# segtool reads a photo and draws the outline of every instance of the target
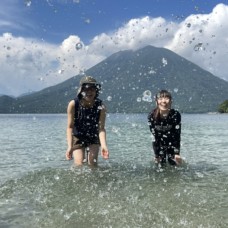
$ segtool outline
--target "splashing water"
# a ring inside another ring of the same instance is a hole
[[[111,95],[110,97],[109,95],[107,98],[107,101],[111,101],[112,99]]]
[[[76,50],[79,50],[83,48],[83,44],[80,42],[75,45]]]
[[[167,59],[163,58],[162,57],[162,62],[164,68],[168,63]]]
[[[146,120],[146,114],[132,114],[128,115],[118,114],[110,114],[107,126],[111,156],[110,160],[104,161],[99,155],[98,168],[91,168],[86,165],[82,167],[71,168],[72,162],[65,161],[63,152],[66,146],[62,131],[66,124],[66,115],[41,115],[33,114],[14,117],[5,116],[0,118],[0,123],[2,127],[1,138],[5,139],[14,138],[15,144],[20,145],[16,148],[10,144],[3,144],[1,158],[5,165],[1,165],[0,208],[0,227],[124,227],[227,227],[228,223],[226,214],[228,202],[227,191],[227,157],[226,153],[227,145],[227,116],[215,115],[201,115],[183,114],[183,123],[184,123],[181,154],[186,157],[187,164],[180,167],[173,167],[168,164],[164,166],[154,164],[151,148],[151,140],[148,128],[145,124]],[[11,154],[16,150],[17,156],[6,156],[5,150]],[[9,129],[10,123],[17,128],[16,132]],[[223,153],[222,159],[217,158]],[[197,149],[192,145],[197,145]]]
[[[63,68],[62,70],[61,68],[58,72],[59,74],[63,74],[64,72]]]
[[[137,98],[137,102],[141,102],[142,99],[139,97]]]
[[[27,7],[30,7],[32,3],[32,1],[30,0],[25,0],[24,3]]]
[[[202,51],[203,49],[203,43],[197,43],[199,44],[195,45],[194,50],[195,51]]]
[[[152,102],[152,98],[151,97],[152,95],[150,90],[147,90],[143,92],[143,95],[142,100],[148,102]]]
[[[83,21],[87,24],[90,24],[91,22],[92,21],[88,18]]]

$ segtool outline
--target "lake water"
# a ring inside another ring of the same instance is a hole
[[[29,115],[0,115],[0,209],[0,228],[61,227],[71,228],[80,227],[144,227],[190,227],[194,228],[213,227],[228,227],[228,115],[182,114],[182,142],[181,153],[185,160],[185,164],[181,167],[176,168],[168,166],[161,170],[155,167],[152,161],[151,144],[151,137],[147,123],[147,114],[110,114],[107,119],[107,137],[110,153],[110,161],[105,161],[99,158],[99,168],[92,169],[86,165],[80,168],[72,167],[72,161],[65,161],[66,139],[66,115],[43,115],[31,114]]]

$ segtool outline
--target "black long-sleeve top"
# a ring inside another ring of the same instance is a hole
[[[181,116],[179,112],[177,110],[171,109],[168,114],[166,118],[159,118],[155,119],[154,116],[155,109],[148,115],[148,122],[151,133],[154,135],[155,140],[154,145],[160,147],[171,147],[175,149],[177,154],[178,154],[180,150],[181,120]]]

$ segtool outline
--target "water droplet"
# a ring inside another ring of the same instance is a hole
[[[80,69],[79,71],[79,75],[84,76],[85,75],[85,71],[87,70],[83,69]]]
[[[71,216],[72,215],[65,214],[64,216],[65,220],[69,220]]]
[[[151,95],[152,95],[150,90],[147,90],[143,92],[143,96],[142,100],[148,102],[152,102],[152,100]]]
[[[64,73],[64,71],[65,70],[61,69],[57,72],[60,74]]]
[[[163,58],[162,59],[163,67],[165,67],[168,63],[167,59]]]
[[[111,101],[112,99],[111,95],[110,97],[109,95],[107,98],[108,101]]]
[[[178,88],[174,88],[174,92],[177,93],[178,92]]]
[[[197,43],[199,44],[195,45],[194,50],[195,51],[202,51],[203,49],[203,43]]]
[[[55,175],[54,174],[54,179],[57,180],[59,180],[59,176]]]
[[[91,22],[89,18],[88,18],[83,21],[87,24],[91,24],[89,23]]]
[[[79,50],[83,48],[83,44],[80,42],[75,45],[76,50]]]
[[[27,7],[31,6],[32,1],[30,0],[24,0],[25,7],[26,5]]]
[[[119,129],[117,127],[113,127],[112,130],[112,132],[117,133],[118,133]]]
[[[143,92],[143,96],[151,97],[151,91],[149,90],[147,90]]]
[[[142,99],[139,97],[137,98],[137,102],[141,102]]]
[[[151,70],[147,73],[150,74],[156,74],[156,71],[155,70]]]

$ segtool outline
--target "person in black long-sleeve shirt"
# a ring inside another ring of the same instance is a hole
[[[149,113],[148,118],[148,122],[150,130],[154,137],[152,144],[155,156],[155,163],[166,163],[167,159],[171,165],[176,165],[181,164],[182,160],[180,156],[180,151],[181,129],[181,116],[178,111],[171,108],[172,101],[172,97],[170,93],[166,90],[161,90],[156,96],[156,108]]]

